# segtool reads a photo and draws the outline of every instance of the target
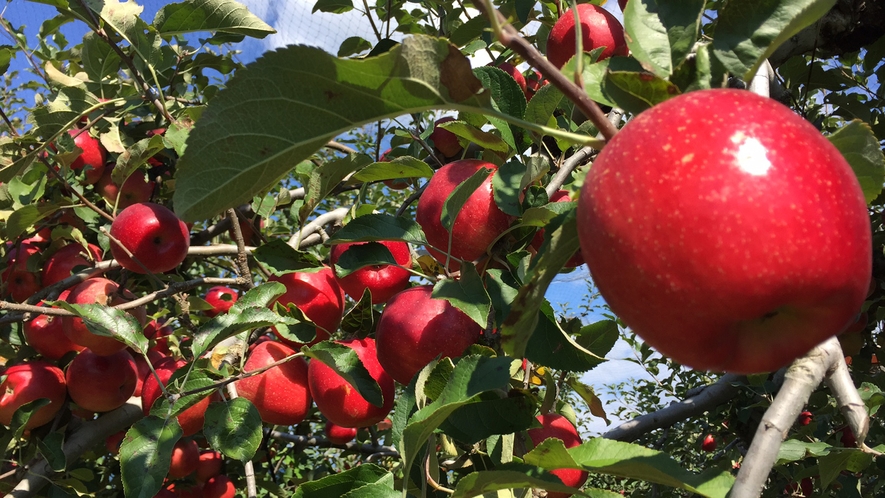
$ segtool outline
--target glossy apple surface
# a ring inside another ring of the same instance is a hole
[[[204,484],[202,491],[202,498],[233,498],[236,494],[236,487],[227,475],[220,474],[210,479]]]
[[[386,305],[378,323],[375,336],[378,360],[383,369],[396,381],[406,385],[421,369],[438,356],[445,357],[458,357],[479,338],[482,330],[473,320],[445,300],[431,298],[432,286],[418,286],[406,290],[393,297]]]
[[[136,388],[138,373],[136,365],[128,351],[123,350],[111,355],[100,356],[87,349],[79,353],[68,366],[66,372],[66,381],[70,398],[81,408],[94,412],[105,412],[113,410],[123,405],[133,394]]]
[[[223,457],[220,452],[213,450],[202,450],[199,455],[199,461],[196,470],[196,480],[199,482],[205,482],[211,478],[222,473]]]
[[[26,430],[49,423],[64,405],[67,392],[64,374],[59,368],[48,362],[36,360],[15,365],[5,369],[1,374],[6,377],[0,385],[0,423],[9,427],[15,411],[24,404],[42,398],[48,399],[50,403],[36,410],[25,425]]]
[[[331,268],[325,267],[315,272],[294,272],[272,277],[268,280],[282,283],[286,288],[286,292],[275,301],[288,308],[293,305],[299,308],[305,316],[317,325],[316,337],[309,345],[328,339],[340,326],[344,311],[344,293],[337,282]],[[301,344],[279,336],[280,341],[293,347],[300,348]]]
[[[198,468],[200,452],[197,443],[191,439],[181,439],[174,445],[172,453],[170,467],[167,476],[171,479],[176,479],[183,478],[195,472]]]
[[[703,451],[708,452],[712,452],[716,450],[717,446],[717,442],[715,438],[712,434],[708,434],[703,438],[701,446]]]
[[[575,427],[564,416],[554,413],[549,413],[536,416],[542,427],[530,429],[526,432],[535,447],[548,438],[553,438],[562,440],[566,448],[570,448],[580,445],[582,441]],[[565,485],[578,488],[586,481],[589,473],[576,469],[556,469],[549,472],[560,478]],[[565,498],[572,495],[567,493],[555,492],[548,492],[548,498]]]
[[[105,165],[106,155],[106,151],[98,139],[92,137],[88,131],[82,131],[78,129],[73,129],[68,131],[69,135],[74,136],[74,144],[83,151],[71,164],[70,168],[74,170],[85,170],[87,184],[94,184],[101,178]]]
[[[450,233],[442,226],[440,218],[445,201],[455,188],[482,168],[489,169],[489,176],[469,197],[455,219],[451,235],[451,256],[458,259],[472,261],[485,254],[489,247],[510,225],[512,218],[499,209],[494,200],[492,190],[492,176],[497,167],[491,163],[474,159],[466,159],[449,163],[438,170],[428,183],[418,203],[416,220],[422,228],[430,245],[428,252],[444,265],[446,260],[445,252],[449,246]],[[450,269],[455,269],[459,266],[454,261],[449,265]]]
[[[434,148],[447,158],[452,158],[462,153],[463,148],[459,142],[457,136],[453,133],[437,125],[448,122],[455,121],[455,117],[445,116],[435,121],[433,130],[428,138],[433,142]]]
[[[679,363],[698,369],[743,373],[775,371],[847,326],[857,316],[867,292],[871,273],[871,234],[867,208],[858,180],[840,153],[810,124],[779,103],[741,90],[705,90],[678,96],[637,116],[602,150],[586,178],[578,203],[577,222],[582,252],[600,292],[613,311],[647,343]]]
[[[214,317],[229,310],[238,299],[238,295],[236,291],[226,286],[216,286],[209,289],[204,297],[205,302],[206,300],[213,308],[202,312],[209,317]]]
[[[95,262],[101,260],[101,249],[97,246],[93,244],[88,244],[88,250],[78,243],[72,242],[61,247],[46,260],[41,271],[41,280],[44,286],[49,286],[71,276],[73,271],[79,267],[91,267],[95,265]]]
[[[186,437],[195,434],[203,428],[205,412],[210,402],[210,397],[205,397],[176,416],[182,429],[182,435]],[[153,374],[149,374],[143,379],[142,402],[143,413],[147,416],[155,403],[162,394],[157,378]],[[166,385],[176,370],[187,364],[183,361],[178,361],[168,358],[155,366],[156,372],[162,382]]]
[[[332,444],[343,445],[353,440],[357,434],[357,428],[345,427],[335,424],[331,422],[327,422],[324,426],[323,430],[326,437]]]
[[[378,361],[375,341],[371,338],[335,341],[354,350],[360,361],[382,390],[383,406],[376,406],[370,403],[354,388],[331,368],[320,361],[311,360],[308,366],[308,376],[310,392],[317,407],[324,416],[335,425],[351,428],[367,427],[384,419],[393,408],[394,394],[394,381],[384,370]]]
[[[603,8],[592,4],[585,3],[577,5],[582,33],[582,48],[585,53],[601,47],[605,47],[597,60],[604,60],[614,55],[621,56],[626,56],[628,51],[624,35],[624,30],[617,18]],[[576,41],[575,18],[573,10],[569,10],[563,13],[550,32],[546,47],[548,60],[560,69],[576,54]]]
[[[88,304],[115,305],[130,301],[135,297],[128,290],[120,289],[117,283],[102,277],[95,277],[86,280],[72,289],[66,300],[67,302],[77,304]],[[90,349],[93,353],[100,355],[111,355],[125,348],[125,344],[111,337],[96,335],[89,331],[81,318],[65,316],[62,321],[64,332],[71,341],[75,343]],[[143,306],[127,311],[138,319],[140,323],[145,323],[146,313]]]
[[[117,243],[111,242],[111,254],[125,268],[136,273],[146,273],[146,270],[156,274],[175,269],[186,258],[190,241],[188,227],[171,210],[159,205],[145,202],[132,205],[122,210],[111,225],[110,235],[132,253],[132,257]],[[141,262],[144,266],[137,264],[135,259]]]
[[[63,321],[61,316],[46,315],[42,314],[23,324],[23,330],[27,343],[46,359],[53,360],[58,360],[68,353],[82,351],[86,347],[76,344],[70,340],[64,332]],[[70,293],[70,290],[66,290],[59,294],[58,299],[64,301]]]
[[[330,255],[330,261],[332,265],[336,264],[344,253],[351,247],[367,244],[381,244],[388,249],[396,262],[404,268],[392,265],[376,265],[362,268],[342,278],[336,278],[340,286],[348,296],[356,300],[360,299],[367,288],[371,291],[373,304],[384,303],[397,293],[405,289],[408,285],[411,274],[406,268],[411,267],[411,254],[407,243],[396,241],[380,241],[378,242],[350,243],[338,244],[333,246]]]
[[[294,425],[303,421],[309,411],[312,401],[308,385],[308,364],[301,356],[259,374],[238,380],[236,384],[239,395],[253,403],[258,410],[264,422],[282,426]],[[259,369],[293,354],[294,350],[283,344],[271,341],[259,343],[250,353],[244,366],[244,372]]]

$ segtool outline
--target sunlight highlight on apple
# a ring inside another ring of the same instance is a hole
[[[739,169],[753,176],[761,176],[766,174],[771,167],[771,163],[767,156],[767,149],[758,139],[751,137],[746,137],[743,132],[737,132],[730,138],[733,143],[740,143],[736,156],[737,162]]]

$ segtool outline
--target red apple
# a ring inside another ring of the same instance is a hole
[[[205,482],[213,477],[220,474],[222,470],[223,461],[223,457],[220,452],[212,450],[202,450],[199,455],[199,461],[196,470],[196,480],[199,482]]]
[[[565,263],[564,267],[569,268],[573,268],[584,264],[584,260],[579,248],[579,250]],[[550,197],[550,202],[570,202],[571,200],[567,191],[563,190],[559,190]],[[536,254],[540,249],[543,243],[544,229],[540,229],[532,240],[530,246],[535,250]]]
[[[304,420],[310,408],[312,401],[308,385],[308,364],[301,356],[292,360],[272,368],[262,373],[238,380],[236,384],[239,395],[253,403],[266,423],[285,426],[297,424]],[[294,350],[281,343],[269,341],[258,345],[250,352],[244,366],[244,373],[261,368],[294,354]]]
[[[63,320],[61,316],[46,315],[42,314],[23,324],[23,331],[28,344],[44,357],[50,360],[58,360],[71,351],[77,352],[82,351],[85,347],[74,343],[64,334]],[[58,299],[64,301],[70,293],[70,289],[59,293]]]
[[[233,483],[229,477],[222,474],[209,479],[203,486],[202,495],[203,498],[233,498],[236,494],[236,489]]]
[[[716,450],[717,446],[717,441],[712,434],[708,434],[703,438],[701,447],[703,451],[708,452],[712,452]]]
[[[626,56],[628,51],[624,35],[624,30],[617,18],[603,8],[596,5],[586,3],[576,5],[581,24],[583,51],[588,53],[597,48],[606,47],[599,56],[599,60],[604,60],[614,55],[621,56]],[[573,9],[568,9],[554,25],[548,37],[546,50],[549,61],[559,68],[565,65],[576,53],[576,42],[575,17]]]
[[[447,116],[435,121],[433,130],[428,138],[433,142],[434,148],[447,158],[451,158],[460,154],[463,148],[459,142],[458,137],[453,133],[445,129],[438,126],[443,123],[455,121],[455,117]]]
[[[90,135],[89,131],[73,130],[68,130],[69,135],[74,136],[74,144],[83,151],[71,164],[70,168],[74,170],[85,170],[87,184],[94,184],[101,178],[104,168],[106,157],[106,151],[98,139],[94,138]]]
[[[497,167],[491,163],[474,159],[466,159],[449,163],[438,170],[428,183],[418,203],[416,219],[421,226],[431,247],[427,249],[433,257],[444,264],[446,260],[445,252],[449,246],[450,233],[442,226],[440,218],[445,201],[455,188],[482,168],[489,170],[488,178],[471,195],[460,210],[452,228],[450,253],[453,258],[470,261],[475,260],[486,253],[490,246],[510,225],[513,218],[500,210],[494,200],[492,190],[492,176]],[[456,269],[460,266],[454,260],[449,268]]]
[[[178,421],[182,429],[183,436],[190,436],[200,431],[203,426],[205,412],[211,402],[208,396],[177,415]],[[142,405],[144,414],[148,415],[158,398],[163,394],[156,377],[152,374],[148,374],[143,380]],[[156,373],[164,384],[168,382],[176,370],[187,364],[182,360],[177,361],[169,357],[155,366]]]
[[[846,425],[836,428],[836,432],[841,432],[840,441],[844,448],[857,448],[857,440],[851,428]]]
[[[149,347],[149,353],[153,352],[161,356],[172,356],[172,352],[168,345],[168,337],[174,333],[173,329],[165,323],[161,324],[155,320],[146,324],[143,330],[144,336],[153,342],[153,346]]]
[[[350,428],[341,426],[328,421],[324,427],[324,433],[327,439],[333,444],[340,445],[344,445],[351,441],[356,437],[358,430],[357,428]]]
[[[124,429],[107,437],[105,441],[105,446],[108,452],[114,455],[118,455],[122,441],[125,437],[126,433],[128,429]]]
[[[344,293],[337,282],[331,268],[326,267],[314,272],[302,271],[289,273],[278,276],[272,276],[268,280],[282,283],[286,288],[286,292],[275,301],[288,308],[293,305],[299,308],[305,316],[317,325],[316,337],[309,345],[328,339],[340,326],[344,311]],[[277,337],[280,341],[299,349],[303,345],[282,337]]]
[[[59,368],[48,362],[36,360],[22,363],[7,368],[2,374],[5,378],[0,385],[0,423],[7,426],[11,424],[14,412],[22,405],[41,398],[49,399],[49,403],[36,410],[25,425],[25,429],[30,429],[49,423],[64,405],[67,391],[63,372]]]
[[[810,424],[813,419],[813,414],[809,411],[803,411],[798,415],[797,422],[802,426],[806,426]]]
[[[438,356],[445,357],[458,357],[479,338],[482,328],[462,312],[443,299],[431,299],[432,285],[411,287],[395,296],[386,304],[376,329],[377,360],[390,377],[402,384],[408,384],[421,369]]]
[[[205,301],[212,305],[212,309],[202,311],[207,317],[214,317],[229,310],[238,299],[238,295],[236,291],[226,286],[216,286],[209,289],[204,297]]]
[[[183,478],[195,472],[198,468],[200,452],[197,443],[191,439],[181,439],[174,445],[172,454],[170,467],[167,475],[169,479],[178,479]]]
[[[544,80],[542,73],[536,69],[526,77],[526,98],[530,101],[533,96],[537,93],[540,88],[549,83],[545,78]]]
[[[122,186],[114,182],[112,178],[113,166],[108,166],[105,170],[102,176],[95,186],[96,189],[110,206],[116,205],[116,209],[123,209],[134,204],[147,202],[151,200],[155,186],[155,182],[146,180],[144,172],[139,169],[126,178]]]
[[[580,445],[582,441],[575,427],[564,416],[554,413],[549,413],[536,416],[542,427],[530,429],[526,432],[535,447],[548,438],[561,439],[567,449]],[[565,485],[578,488],[586,481],[589,473],[576,469],[556,469],[549,472],[558,477]],[[572,494],[559,492],[548,492],[548,498],[566,498]]]
[[[88,244],[88,250],[78,243],[74,242],[65,245],[60,248],[47,259],[43,266],[41,274],[41,280],[44,286],[48,286],[54,284],[71,276],[74,269],[80,267],[91,267],[95,265],[95,262],[101,260],[101,249],[97,246],[93,244]]]
[[[627,325],[651,346],[678,362],[693,368],[740,373],[775,371],[835,334],[856,318],[867,292],[871,271],[871,233],[866,203],[856,176],[837,149],[806,121],[778,102],[738,90],[704,90],[677,96],[637,116],[604,147],[587,176],[578,202],[577,221],[582,253],[603,298]]]
[[[120,304],[132,300],[135,296],[127,290],[119,288],[119,284],[102,277],[93,277],[83,282],[72,289],[66,300],[67,302],[75,304],[98,304],[110,306]],[[111,337],[96,335],[89,331],[81,318],[77,317],[64,317],[62,322],[65,335],[74,343],[88,348],[94,353],[100,355],[111,355],[125,348],[125,344]],[[127,311],[142,324],[146,319],[146,313],[143,306]]]
[[[309,363],[308,378],[311,395],[319,410],[328,420],[336,425],[350,428],[367,427],[384,419],[393,408],[394,392],[394,381],[384,370],[378,360],[375,341],[371,338],[335,341],[354,350],[360,361],[381,389],[384,404],[379,407],[368,402],[342,377],[324,363],[314,360]]]
[[[145,202],[132,205],[119,212],[111,226],[110,235],[120,243],[111,242],[111,254],[125,268],[136,273],[162,273],[176,268],[186,257],[190,242],[188,228],[171,210],[159,205]],[[132,257],[124,251],[123,246],[132,253]],[[136,258],[142,265],[135,262]]]
[[[391,265],[379,265],[362,268],[342,278],[335,278],[346,294],[356,300],[360,299],[367,288],[371,291],[373,304],[383,303],[390,299],[393,295],[405,289],[408,285],[411,274],[406,268],[411,267],[411,254],[407,243],[395,241],[380,241],[375,243],[385,246],[390,252],[396,262],[402,267]],[[374,242],[359,242],[333,245],[330,258],[331,265],[335,265],[341,257],[350,247],[372,243]]]
[[[105,412],[113,410],[123,405],[134,393],[137,381],[138,373],[134,360],[127,350],[123,350],[111,355],[100,356],[87,349],[79,353],[71,362],[67,368],[66,377],[68,392],[74,402],[83,409],[95,412]]]
[[[39,260],[41,249],[35,242],[21,242],[18,246],[9,251],[8,258],[8,263],[7,267],[0,276],[5,287],[5,294],[10,295],[17,302],[24,302],[42,288],[38,273],[28,270],[28,261],[33,257],[37,256],[35,262]]]

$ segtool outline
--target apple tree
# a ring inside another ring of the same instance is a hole
[[[42,0],[56,8],[32,47],[20,28],[0,19],[13,44],[0,46],[4,91],[0,143],[2,263],[0,433],[5,452],[0,482],[7,496],[558,496],[880,496],[883,375],[879,362],[885,276],[882,155],[885,3],[809,0],[714,1],[634,0],[603,10],[604,2],[390,2],[360,7],[377,38],[348,37],[335,55],[300,44],[269,51],[246,66],[238,61],[237,42],[271,35],[274,29],[234,0],[190,0],[166,5],[149,21],[134,1]],[[554,277],[586,263],[592,275],[579,316],[556,310],[544,296]],[[653,380],[600,386],[593,376],[620,339]],[[579,430],[590,417],[625,420],[597,438]],[[356,8],[351,2],[317,0],[313,10],[340,14]],[[66,23],[81,23],[89,32],[73,45],[61,33]],[[607,409],[592,385],[614,394],[621,403]]]

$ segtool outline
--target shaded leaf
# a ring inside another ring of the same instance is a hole
[[[252,13],[242,4],[233,0],[188,0],[183,2],[166,5],[156,13],[153,25],[160,34],[167,37],[180,34],[202,31],[218,31],[244,35],[257,38],[264,38],[270,34],[277,33],[274,29]]]
[[[210,403],[205,413],[205,420],[203,432],[212,447],[230,458],[244,462],[252,459],[260,446],[262,439],[262,420],[256,407],[245,398],[237,398],[220,402]]]
[[[141,325],[137,319],[128,312],[104,305],[96,304],[74,304],[63,301],[56,301],[52,304],[72,312],[82,318],[84,324],[91,333],[101,336],[112,337],[124,343],[136,351],[143,354],[147,351],[150,342],[144,335]]]
[[[519,396],[500,398],[497,393],[486,393],[480,395],[481,401],[464,405],[453,412],[440,427],[444,433],[463,443],[472,444],[494,435],[510,434],[530,428],[535,421],[535,406],[526,398]]]
[[[867,124],[855,119],[828,137],[830,141],[842,154],[848,162],[860,182],[866,200],[868,204],[878,197],[882,190],[885,182],[885,159],[877,138]]]
[[[372,463],[365,463],[343,472],[332,474],[320,479],[302,483],[295,491],[291,498],[319,498],[336,497],[371,484],[393,477],[387,470]],[[401,496],[401,492],[396,493]]]
[[[383,406],[384,402],[381,388],[362,363],[355,350],[344,345],[329,341],[323,341],[307,349],[303,349],[304,354],[314,361],[319,361],[331,368],[356,390],[368,402],[377,407]]]
[[[403,178],[430,178],[433,174],[433,169],[425,162],[410,156],[401,156],[390,161],[376,162],[370,164],[353,175],[352,179],[361,182],[370,182]]]
[[[371,214],[358,217],[352,220],[332,236],[329,242],[330,244],[350,242],[358,242],[391,240],[407,242],[417,245],[426,245],[426,239],[420,226],[413,219],[406,217],[398,217],[382,214]]]
[[[479,325],[483,330],[487,327],[489,314],[491,310],[491,300],[482,282],[482,278],[471,263],[465,262],[461,264],[461,277],[457,279],[444,279],[437,282],[433,287],[432,298],[437,299],[444,299],[457,308]]]
[[[323,198],[327,195],[348,175],[369,164],[371,160],[366,154],[352,154],[342,158],[328,161],[312,169],[306,188],[304,202],[299,210],[301,222],[305,222],[310,214]]]
[[[467,474],[459,479],[452,498],[468,498],[476,496],[482,496],[486,493],[500,490],[526,488],[540,488],[551,492],[574,493],[575,489],[563,484],[560,478],[548,472],[541,468],[520,463],[509,463],[495,467],[495,469]],[[613,498],[622,495],[611,493]]]
[[[606,360],[579,345],[560,327],[553,317],[553,310],[546,304],[538,315],[537,325],[528,342],[525,352],[525,357],[534,363],[556,369],[577,372],[583,372],[593,368]]]
[[[368,242],[368,243],[351,246],[343,252],[334,266],[335,275],[339,278],[343,278],[360,269],[371,266],[384,265],[396,265],[398,264],[388,248],[382,244],[375,242]]]
[[[270,272],[276,274],[286,273],[286,272],[318,267],[321,263],[314,255],[307,252],[298,251],[281,239],[273,239],[268,242],[260,246],[252,251],[252,256]]]
[[[183,434],[176,417],[166,420],[153,416],[148,416],[136,422],[127,432],[123,440],[119,451],[121,472],[124,490],[127,497],[152,498],[162,488],[170,466],[173,447]]]

